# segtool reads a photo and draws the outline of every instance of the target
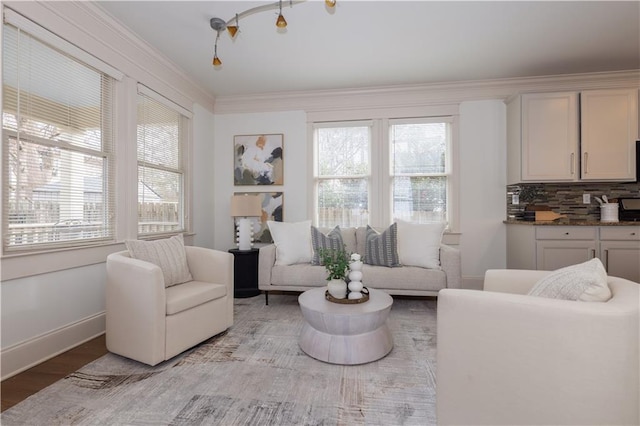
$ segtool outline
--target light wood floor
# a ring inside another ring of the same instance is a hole
[[[82,367],[92,361],[99,358],[107,353],[104,334],[98,337],[17,375],[2,381],[0,385],[1,408],[2,412],[9,408]]]

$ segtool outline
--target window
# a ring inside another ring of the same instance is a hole
[[[114,240],[113,164],[112,129],[114,78],[57,47],[65,44],[50,33],[45,41],[10,23],[5,23],[3,29],[2,58],[3,62],[2,151],[4,164],[2,182],[3,212],[2,231],[4,252],[20,250],[66,247]],[[28,27],[46,35],[46,31],[21,17]],[[7,10],[6,17],[21,20]]]
[[[352,227],[362,226],[368,224],[370,177],[371,125],[366,123],[354,123],[338,127],[317,127],[316,132],[316,143],[317,153],[315,166],[316,170],[317,218],[316,222],[321,226],[329,226],[337,224]]]
[[[452,221],[451,213],[452,171],[451,162],[452,128],[453,119],[448,117],[414,119],[377,119],[365,122],[314,123],[314,222],[323,227],[339,225],[344,227],[363,226],[367,224],[383,226],[399,219],[420,223],[439,221]]]
[[[183,153],[187,132],[188,112],[182,112],[178,106],[143,86],[139,86],[138,105],[137,146],[138,168],[138,235],[145,235],[184,231],[184,178]]]
[[[449,162],[450,124],[439,119],[434,122],[398,121],[392,121],[390,127],[390,133],[392,193],[392,218],[419,223],[438,221],[447,221],[447,196],[448,176],[450,172]]]

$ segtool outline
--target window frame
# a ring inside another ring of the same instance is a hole
[[[180,174],[180,183],[178,229],[166,230],[155,232],[140,232],[139,223],[139,214],[136,223],[136,236],[140,239],[154,239],[187,232],[191,229],[191,223],[189,219],[191,192],[190,180],[189,176],[191,172],[190,164],[192,113],[142,84],[137,84],[136,106],[142,96],[154,101],[179,115],[179,128],[180,132],[178,143],[178,167],[170,167],[145,161],[138,158],[137,148],[139,143],[137,129],[139,122],[136,114],[135,158],[136,162],[136,211],[139,204],[138,184],[140,167],[144,167],[155,170]]]
[[[358,122],[372,122],[371,143],[371,173],[369,205],[369,225],[376,227],[385,227],[393,223],[393,168],[392,147],[390,141],[391,124],[421,122],[448,122],[450,126],[447,161],[445,165],[447,181],[447,233],[458,233],[459,219],[459,186],[458,149],[459,116],[457,105],[446,105],[441,108],[423,108],[403,109],[394,112],[394,108],[374,109],[370,111],[322,112],[308,114],[308,133],[313,146],[309,157],[310,171],[309,179],[310,187],[309,214],[314,225],[318,225],[317,161],[319,155],[316,138],[316,127],[339,127]]]
[[[4,39],[6,27],[11,27],[17,31],[17,36],[20,37],[22,33],[49,49],[61,58],[68,57],[80,66],[93,71],[100,76],[101,91],[107,81],[109,90],[108,103],[102,98],[101,103],[101,114],[108,114],[108,119],[101,119],[101,144],[98,150],[62,139],[47,139],[28,133],[21,134],[19,130],[4,129],[4,123],[1,128],[2,156],[2,223],[3,237],[0,250],[3,256],[28,254],[114,243],[117,234],[115,196],[115,178],[116,160],[115,141],[116,111],[116,89],[119,79],[123,78],[123,74],[95,57],[81,50],[35,23],[7,8],[3,8],[4,18],[2,25],[2,39]],[[9,181],[7,177],[10,172],[8,161],[9,144],[11,139],[22,141],[35,146],[47,147],[66,152],[103,159],[101,186],[103,190],[102,200],[104,204],[102,232],[107,234],[99,237],[77,238],[60,241],[46,241],[21,245],[10,245],[5,240],[9,234],[9,207],[5,204],[9,198]],[[35,123],[47,123],[46,118],[37,115],[28,118]],[[23,110],[19,107],[15,112],[7,111],[18,119],[22,116]],[[1,109],[4,116],[5,107],[3,98]],[[2,79],[4,87],[4,72],[2,72]],[[30,91],[29,95],[38,96],[36,91],[33,95]]]

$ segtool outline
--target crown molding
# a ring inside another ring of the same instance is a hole
[[[268,112],[288,110],[302,110],[309,112],[332,110],[333,111],[382,107],[402,107],[449,104],[475,100],[500,99],[505,100],[520,93],[535,92],[632,87],[640,87],[640,70],[560,75],[503,79],[466,81],[417,85],[406,85],[337,90],[327,90],[300,92],[288,92],[235,96],[220,96],[215,99],[214,113],[219,114],[261,112]]]
[[[116,68],[126,75],[156,91],[189,110],[193,110],[192,103],[196,102],[212,112],[216,99],[196,83],[180,69],[157,50],[121,24],[94,2],[74,1],[15,1],[2,3],[21,14]]]

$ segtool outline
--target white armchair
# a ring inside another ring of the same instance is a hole
[[[640,285],[622,278],[608,277],[608,283],[613,295],[608,302],[585,302],[551,299],[525,295],[536,281],[550,271],[490,270],[485,274],[484,291],[444,289],[438,295],[437,320],[437,424],[511,424],[581,424],[632,425],[640,422],[639,402],[640,396],[639,324]]]
[[[233,324],[233,255],[222,251],[186,246],[187,265],[194,280],[166,288],[161,268],[151,263],[129,257],[129,251],[113,253],[107,257],[106,316],[106,346],[109,351],[150,365],[156,365],[225,330]]]

